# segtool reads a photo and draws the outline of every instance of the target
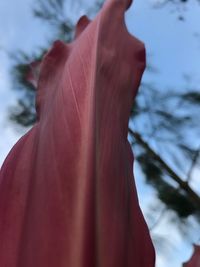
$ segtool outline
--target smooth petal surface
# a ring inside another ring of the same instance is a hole
[[[23,136],[14,146],[5,160],[0,173],[0,267],[154,267],[155,261],[155,253],[148,229],[139,205],[133,173],[133,163],[134,157],[129,143],[127,139],[129,115],[146,65],[145,46],[141,41],[128,33],[124,20],[124,14],[130,2],[125,0],[107,0],[93,21],[89,22],[85,17],[80,20],[77,26],[77,35],[73,42],[66,44],[57,39],[41,61],[37,87],[36,108],[38,116],[37,122],[28,133]]]

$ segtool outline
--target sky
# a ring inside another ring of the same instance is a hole
[[[190,0],[190,5],[186,4],[185,8],[178,11],[171,5],[159,9],[153,8],[153,4],[159,1],[147,0],[134,0],[132,6],[126,13],[126,24],[130,33],[142,40],[145,44],[147,55],[147,61],[160,71],[156,75],[145,72],[143,76],[143,81],[153,81],[157,86],[165,84],[164,88],[172,87],[181,88],[185,83],[183,75],[191,75],[194,86],[200,84],[200,30],[198,26],[200,23],[200,5],[194,0]],[[20,137],[24,134],[24,131],[17,128],[10,123],[7,117],[9,108],[15,103],[17,97],[17,93],[13,88],[11,80],[11,62],[8,52],[17,53],[17,49],[28,52],[33,51],[36,47],[44,45],[49,34],[49,29],[47,25],[36,19],[32,16],[31,9],[33,5],[33,0],[1,0],[0,3],[0,166],[1,166],[7,154]],[[180,267],[182,262],[187,260],[192,252],[192,247],[190,242],[185,242],[183,237],[178,233],[175,227],[170,226],[170,234],[173,238],[166,244],[168,248],[157,248],[157,267]],[[145,215],[148,214],[149,205],[155,193],[152,189],[144,186],[137,177],[143,177],[135,163],[134,169],[139,197],[142,209]],[[171,215],[167,213],[163,215],[162,223],[153,232],[155,236],[161,233],[163,237],[169,235],[167,217]],[[79,9],[78,13],[75,6],[73,12],[73,20],[77,21],[84,11]],[[191,231],[191,238],[194,242],[198,241],[197,237],[193,236],[195,231],[200,233],[198,226],[193,222],[194,231]],[[92,6],[94,2],[93,0],[78,0],[86,5]],[[183,14],[186,21],[181,21],[177,20],[178,14]]]

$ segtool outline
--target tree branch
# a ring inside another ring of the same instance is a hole
[[[185,181],[177,175],[167,163],[150,147],[148,143],[143,140],[139,133],[135,132],[131,129],[129,127],[129,132],[141,146],[151,154],[154,158],[162,167],[169,175],[180,187],[181,189],[185,191],[190,198],[199,209],[200,205],[200,198],[197,193],[192,190],[187,181]]]

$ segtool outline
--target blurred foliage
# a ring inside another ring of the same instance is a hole
[[[176,13],[177,15],[178,20],[183,21],[185,21],[185,13],[190,5],[194,4],[195,3],[191,0],[153,0],[152,3],[154,8],[162,8],[169,7],[173,13]],[[200,0],[195,0],[197,4],[200,4]]]
[[[129,132],[131,139],[131,143],[134,148],[135,159],[139,164],[148,184],[153,187],[156,192],[158,199],[164,204],[166,208],[175,212],[180,220],[185,219],[192,215],[200,220],[200,196],[189,186],[192,179],[192,173],[193,169],[198,168],[200,163],[199,158],[199,147],[198,138],[200,129],[198,121],[200,102],[200,95],[199,88],[182,88],[182,90],[157,88],[154,84],[142,82],[130,115],[130,127]],[[21,57],[17,59],[13,69],[14,77],[14,87],[20,91],[20,97],[16,107],[12,107],[10,119],[23,126],[31,126],[35,121],[35,90],[33,86],[27,82],[26,76],[28,63],[42,58],[47,49],[43,49],[36,54],[31,56],[21,53]],[[60,39],[66,42],[72,41],[74,26],[67,11],[67,1],[61,0],[37,0],[33,11],[35,16],[49,24],[54,29],[53,34],[53,40]],[[191,0],[181,0],[177,1],[170,0],[161,2],[162,6],[167,3],[178,4],[189,2]],[[87,13],[95,13],[101,6],[103,2],[99,1]],[[155,71],[153,67],[148,64],[146,71],[153,72]]]
[[[66,2],[68,1],[60,0],[51,0],[45,1],[41,0],[37,0],[37,1],[34,8],[33,9],[33,14],[38,18],[44,21],[47,23],[56,30],[55,35],[57,38],[62,39],[62,40],[67,42],[71,40],[72,38],[73,28],[73,24],[71,20],[70,21],[70,16],[66,16]]]
[[[155,85],[147,84],[143,82],[139,91],[138,95],[132,108],[130,120],[132,126],[129,130],[131,137],[131,142],[134,147],[134,152],[145,177],[147,183],[151,185],[157,192],[157,197],[170,209],[176,212],[179,218],[186,218],[194,214],[199,221],[200,217],[200,198],[198,194],[190,188],[190,183],[192,179],[192,169],[200,167],[199,156],[199,148],[198,139],[200,132],[199,124],[197,119],[200,111],[200,93],[198,88],[183,88],[180,92],[174,89],[164,90],[158,89]],[[137,133],[132,129],[137,129]],[[176,183],[171,183],[172,179]],[[163,150],[159,153],[161,147]]]
[[[159,199],[167,205],[167,207],[173,210],[177,213],[180,218],[184,218],[190,216],[188,215],[194,214],[199,212],[197,205],[194,204],[184,191],[185,190],[178,190],[173,186],[168,183],[165,179],[164,172],[163,168],[158,163],[155,158],[151,157],[149,157],[149,153],[146,151],[142,152],[137,158],[141,166],[147,182],[157,189],[157,194]]]

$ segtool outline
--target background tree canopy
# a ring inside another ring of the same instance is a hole
[[[198,120],[200,109],[200,93],[199,88],[193,85],[192,78],[188,73],[183,76],[186,85],[177,89],[176,84],[170,88],[165,88],[165,84],[161,82],[159,85],[146,79],[142,80],[138,94],[134,103],[130,114],[129,133],[129,140],[133,148],[136,163],[144,178],[148,192],[152,197],[151,202],[145,214],[156,247],[165,250],[167,243],[167,238],[164,240],[156,230],[162,222],[162,220],[166,220],[171,224],[176,225],[177,229],[181,234],[186,236],[194,225],[200,225],[200,187],[197,183],[200,165],[200,142],[199,138],[200,128]],[[9,111],[9,118],[16,124],[20,125],[28,130],[34,123],[36,119],[35,108],[35,89],[33,85],[27,81],[27,74],[30,70],[29,63],[35,61],[40,60],[44,54],[55,40],[58,39],[68,42],[72,40],[74,32],[74,25],[73,16],[71,16],[70,11],[74,4],[64,0],[36,0],[32,7],[32,11],[35,17],[48,25],[51,30],[51,35],[47,39],[46,46],[38,49],[32,54],[22,51],[18,51],[17,56],[12,55],[13,63],[12,71],[13,81],[13,88],[19,92],[19,96],[16,105],[11,107]],[[189,23],[185,17],[185,13],[190,6],[195,2],[190,0],[164,0],[162,1],[153,1],[150,8],[159,10],[167,8],[172,11],[173,16],[179,21],[183,23]],[[83,9],[88,16],[94,16],[102,5],[102,1],[96,1],[88,8],[84,1],[79,1],[76,8]],[[154,77],[158,74],[147,50],[147,66],[145,71]],[[194,242],[189,236],[188,242]],[[200,240],[200,230],[197,234]],[[195,1],[200,4],[200,0]]]

